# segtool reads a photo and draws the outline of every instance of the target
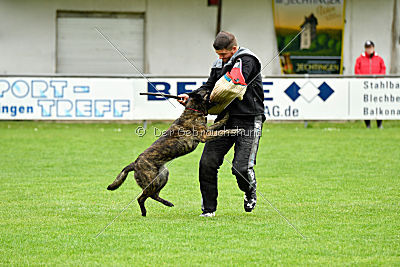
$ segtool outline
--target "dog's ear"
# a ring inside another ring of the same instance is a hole
[[[199,96],[201,97],[203,101],[209,102],[210,97],[210,93],[208,91],[204,90],[199,90],[201,91],[198,91]]]

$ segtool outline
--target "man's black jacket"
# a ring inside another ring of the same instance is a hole
[[[243,117],[252,117],[258,115],[264,115],[264,95],[261,74],[261,64],[257,57],[249,50],[245,48],[240,48],[225,65],[221,59],[217,60],[212,67],[210,75],[206,83],[196,90],[206,90],[209,94],[213,89],[216,82],[225,74],[231,70],[237,59],[241,58],[242,62],[242,73],[248,86],[242,100],[236,98],[225,110],[229,112],[230,116],[237,117],[241,116]],[[265,120],[265,116],[263,116],[263,120]]]

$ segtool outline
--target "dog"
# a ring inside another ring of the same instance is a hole
[[[175,206],[172,203],[160,197],[159,194],[168,181],[169,172],[165,165],[169,161],[194,151],[200,142],[204,143],[220,136],[237,134],[242,130],[236,129],[221,130],[227,121],[229,117],[228,113],[220,120],[207,128],[207,112],[211,104],[206,93],[198,92],[193,92],[188,94],[189,98],[184,110],[180,117],[174,121],[164,134],[142,153],[138,157],[135,161],[127,166],[119,173],[114,182],[107,187],[108,190],[114,190],[120,187],[127,177],[129,172],[134,171],[134,177],[137,183],[143,190],[142,194],[137,200],[140,207],[142,216],[146,216],[145,202],[149,197],[169,207]]]

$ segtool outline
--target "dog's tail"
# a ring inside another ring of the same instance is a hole
[[[133,162],[124,168],[118,175],[112,184],[111,184],[106,188],[109,190],[115,190],[120,187],[120,186],[126,179],[129,173],[130,172],[134,170],[134,167],[135,163]]]

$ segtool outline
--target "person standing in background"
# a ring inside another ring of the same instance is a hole
[[[382,75],[386,74],[386,67],[384,61],[375,51],[375,46],[373,42],[369,40],[367,40],[364,45],[365,51],[357,58],[355,66],[355,75],[374,75],[378,74]],[[382,129],[383,128],[382,124],[382,120],[377,120],[377,124],[378,128]],[[371,124],[370,120],[365,120],[366,127],[371,129]]]

